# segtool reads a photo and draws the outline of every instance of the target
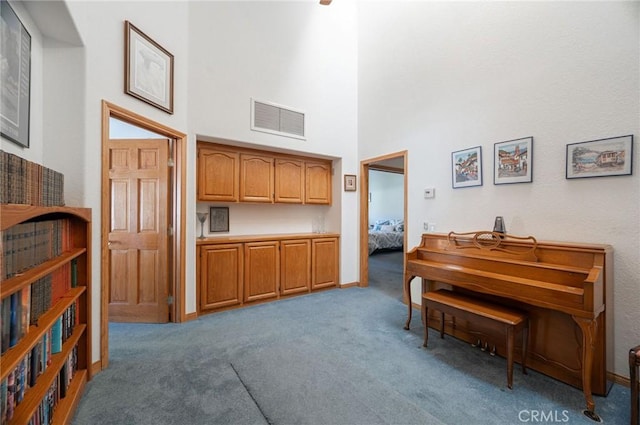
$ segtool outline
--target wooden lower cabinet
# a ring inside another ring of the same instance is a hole
[[[331,237],[329,238],[312,239],[312,290],[334,286],[338,286],[339,274],[339,251],[338,238]]]
[[[244,244],[245,262],[244,293],[244,301],[249,302],[278,297],[280,270],[279,257],[279,241],[267,241],[265,242],[250,242]]]
[[[289,295],[299,293],[309,292],[311,284],[311,239],[303,239],[301,240],[284,240],[280,242],[281,250],[281,282],[280,293],[283,295]]]
[[[243,274],[244,270],[243,266],[244,260],[243,243],[235,243],[237,244],[205,245],[200,247],[200,264],[199,269],[200,277],[200,309],[207,310],[242,304]]]
[[[280,297],[307,293],[311,291],[337,286],[339,279],[339,234],[325,234],[320,237],[316,234],[296,234],[294,235],[270,235],[247,237],[239,237],[210,238],[197,242],[199,251],[197,271],[199,283],[199,310],[204,312],[239,307],[253,303],[279,299]]]

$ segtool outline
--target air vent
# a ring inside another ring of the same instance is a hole
[[[259,101],[252,99],[251,118],[251,130],[265,132],[275,134],[282,136],[291,137],[305,140],[305,113],[268,102]]]

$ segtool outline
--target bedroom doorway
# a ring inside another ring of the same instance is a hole
[[[407,183],[407,150],[361,161],[360,224],[360,286],[372,286],[390,296],[406,301],[406,296],[403,292],[404,252],[406,247]]]

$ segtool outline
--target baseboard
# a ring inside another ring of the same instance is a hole
[[[607,378],[608,380],[620,385],[630,388],[630,379],[616,374],[612,372],[607,372]]]
[[[197,312],[193,312],[184,315],[184,321],[182,322],[186,322],[190,321],[195,320],[198,318],[198,314]]]
[[[102,371],[102,364],[101,360],[99,360],[95,362],[90,366],[90,376],[91,378]]]
[[[352,287],[359,286],[359,282],[353,282],[349,283],[341,284],[339,286],[340,289],[344,289]]]

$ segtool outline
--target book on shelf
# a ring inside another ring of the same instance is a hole
[[[3,177],[0,187],[0,203],[11,204],[24,204],[38,206],[64,206],[64,177],[62,173],[12,154],[0,150],[0,172]]]

